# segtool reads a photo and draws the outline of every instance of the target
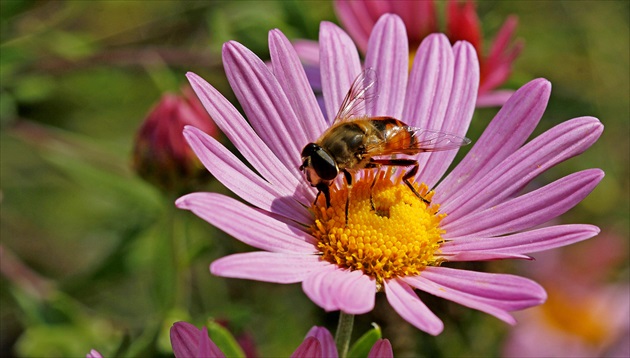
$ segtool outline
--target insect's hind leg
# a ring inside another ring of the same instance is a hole
[[[416,160],[408,159],[372,159],[369,164],[373,167],[381,165],[390,166],[395,166],[408,167],[412,166],[411,170],[404,174],[402,180],[413,193],[428,206],[431,202],[418,193],[418,192],[411,183],[410,180],[412,178],[417,174],[419,168],[419,164]]]
[[[412,169],[405,174],[402,179],[403,181],[418,198],[424,202],[427,206],[431,204],[431,202],[418,193],[418,192],[413,186],[409,180],[410,179],[414,177],[417,173],[419,168],[419,164],[416,160],[415,163]]]

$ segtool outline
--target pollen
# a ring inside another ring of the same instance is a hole
[[[447,215],[438,213],[439,205],[429,203],[434,193],[424,184],[412,184],[422,199],[415,195],[398,176],[387,175],[384,171],[379,175],[369,174],[355,182],[348,197],[348,187],[334,185],[330,188],[331,205],[327,208],[324,198],[320,197],[312,208],[315,218],[314,224],[310,228],[312,233],[318,241],[317,245],[324,260],[350,270],[360,270],[375,279],[379,288],[386,279],[419,274],[426,266],[440,265],[439,250],[444,232],[440,227],[440,221]],[[346,220],[346,204],[347,200],[349,204]]]

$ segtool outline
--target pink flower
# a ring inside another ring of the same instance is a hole
[[[176,358],[193,357],[226,357],[209,337],[207,332],[207,328],[199,329],[192,325],[186,322],[176,322],[172,327],[170,333],[172,346]],[[303,342],[290,357],[295,358],[334,358],[338,357],[337,349],[333,338],[330,332],[326,328],[314,326],[307,334]],[[368,358],[384,358],[393,357],[392,349],[388,340],[379,339],[374,345],[369,353]]]
[[[208,178],[207,174],[194,154],[186,143],[181,133],[185,125],[192,125],[213,136],[217,134],[217,130],[213,122],[199,101],[187,86],[182,96],[171,94],[165,94],[151,111],[137,133],[134,148],[134,168],[141,177],[165,191],[178,193],[193,190],[196,184]]]
[[[609,282],[619,265],[627,259],[627,238],[610,233],[604,233],[595,240],[553,252],[536,255],[539,266],[527,272],[550,287],[548,300],[544,305],[521,313],[517,316],[521,323],[511,331],[505,343],[503,355],[509,357],[616,357],[628,357],[630,353],[630,287],[627,282],[621,283]],[[563,276],[551,275],[547,272],[563,272]]]
[[[525,254],[555,248],[595,236],[600,230],[592,225],[561,225],[532,229],[568,211],[590,193],[604,175],[598,168],[571,174],[537,190],[520,194],[526,184],[550,167],[587,149],[599,136],[604,128],[595,117],[579,117],[560,124],[525,144],[543,114],[552,88],[547,80],[537,79],[525,85],[510,98],[462,161],[445,177],[457,150],[425,153],[417,157],[421,168],[414,177],[414,188],[432,204],[425,204],[400,182],[404,171],[361,171],[356,174],[347,217],[344,221],[347,190],[341,179],[331,186],[331,208],[326,208],[323,198],[313,203],[316,191],[307,184],[300,170],[300,153],[305,144],[316,140],[330,124],[324,118],[333,118],[354,78],[362,71],[358,52],[347,33],[326,21],[320,27],[322,85],[327,115],[321,112],[293,46],[279,30],[269,32],[271,70],[256,55],[235,41],[224,44],[223,57],[227,76],[249,122],[219,92],[194,73],[187,77],[213,119],[253,168],[249,168],[213,138],[190,126],[183,133],[205,166],[220,181],[250,205],[217,193],[194,193],[181,197],[176,203],[243,242],[261,250],[224,257],[210,264],[213,275],[280,283],[301,283],[306,296],[327,311],[340,310],[348,314],[362,314],[373,310],[376,292],[383,292],[395,311],[415,327],[434,335],[441,333],[444,323],[415,295],[414,288],[486,312],[508,323],[516,323],[510,312],[541,304],[547,296],[543,288],[531,280],[513,275],[483,273],[445,267],[446,262],[526,258]],[[445,35],[430,35],[422,42],[409,72],[407,38],[403,22],[397,15],[384,15],[376,24],[367,45],[365,64],[378,74],[379,95],[366,101],[366,116],[390,115],[414,127],[426,128],[465,136],[477,99],[479,69],[474,47],[463,41],[451,46]]]
[[[446,6],[446,33],[451,43],[463,40],[470,42],[475,48],[481,66],[477,106],[502,106],[514,91],[496,90],[508,79],[511,72],[512,64],[523,48],[523,44],[520,40],[514,43],[511,39],[517,25],[517,17],[511,16],[507,19],[497,34],[488,54],[484,55],[482,46],[483,36],[474,3],[469,0],[461,1],[449,0]],[[374,1],[337,0],[334,5],[339,18],[344,27],[356,42],[360,50],[365,53],[371,31],[382,14],[389,13],[396,14],[403,19],[408,35],[409,49],[413,54],[423,39],[431,33],[438,31],[438,21],[434,2],[430,0],[412,1],[390,1],[386,0]]]
[[[93,349],[86,355],[86,358],[103,358],[103,356],[97,351]]]
[[[171,344],[176,358],[198,357],[203,358],[210,357],[225,358],[225,356],[212,340],[209,338],[207,328],[199,329],[187,322],[175,322],[171,328],[170,333]]]
[[[520,323],[509,335],[503,350],[503,357],[627,357],[630,352],[630,305],[630,286],[624,285],[601,284],[597,286],[579,287],[574,284],[550,285],[549,300],[541,306],[518,315]]]

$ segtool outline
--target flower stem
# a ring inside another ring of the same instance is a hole
[[[345,358],[348,352],[353,327],[354,319],[354,315],[345,313],[340,311],[339,320],[335,339],[339,358]]]

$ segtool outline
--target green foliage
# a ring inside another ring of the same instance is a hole
[[[360,337],[350,348],[348,352],[348,357],[353,357],[362,358],[367,357],[372,347],[377,340],[382,338],[380,328],[377,324],[373,323],[373,328],[369,330]]]

